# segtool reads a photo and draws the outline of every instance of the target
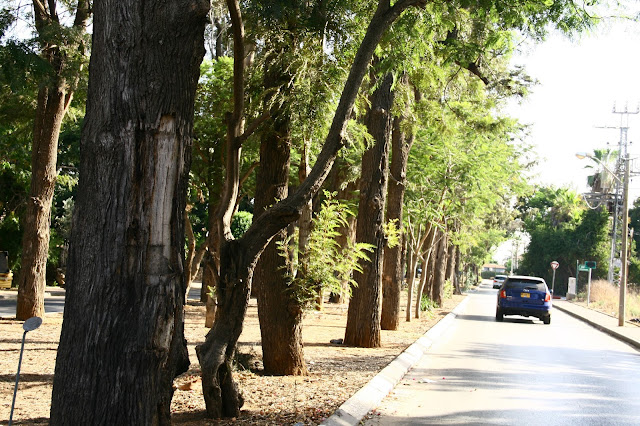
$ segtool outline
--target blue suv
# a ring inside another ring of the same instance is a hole
[[[550,324],[551,320],[551,307],[552,309],[551,295],[544,279],[536,277],[524,276],[510,276],[503,283],[498,292],[496,311],[496,321],[503,321],[505,315],[516,315],[537,317],[546,324]]]

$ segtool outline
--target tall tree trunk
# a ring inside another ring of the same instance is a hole
[[[425,254],[421,259],[422,270],[416,290],[416,295],[414,311],[414,317],[417,319],[421,318],[421,302],[425,285],[426,285],[428,274],[427,266],[428,258]]]
[[[298,259],[299,269],[297,272],[299,277],[304,280],[304,277],[308,274],[309,254],[309,246],[312,229],[313,207],[313,201],[311,198],[302,209],[301,215],[298,221],[298,229],[299,233],[298,240]],[[299,182],[303,182],[307,177],[310,170],[309,165],[309,153],[308,151],[310,143],[305,139],[302,152],[298,172]],[[317,289],[316,306],[316,310],[322,310],[323,306],[323,292],[320,285]]]
[[[427,272],[426,280],[426,284],[423,290],[423,294],[427,294],[432,301],[433,299],[433,292],[435,277],[435,272],[437,261],[437,247],[438,241],[435,241],[432,246],[432,252],[427,265],[426,266],[426,274]],[[436,231],[437,233],[440,231]]]
[[[453,260],[454,266],[453,273],[451,278],[454,286],[454,292],[458,295],[462,294],[462,291],[460,283],[460,260],[461,255],[460,248],[457,244],[455,247],[455,252],[453,256]]]
[[[247,251],[241,240],[236,241],[232,240],[224,242],[221,247],[220,282],[218,288],[218,298],[219,304],[216,314],[216,319],[203,344],[196,347],[196,351],[201,365],[204,397],[207,404],[207,411],[208,415],[215,418],[226,417],[237,417],[244,401],[238,390],[237,385],[232,377],[232,364],[236,349],[238,339],[241,333],[250,294],[250,285],[257,255],[252,263],[245,258]]]
[[[329,187],[331,192],[337,192],[336,199],[343,200],[348,202],[357,200],[359,181],[357,180],[347,181],[349,173],[349,166],[343,159],[338,158],[328,178]],[[340,226],[337,230],[336,242],[338,243],[340,252],[346,249],[348,245],[355,242],[356,234],[356,216],[349,215],[346,220],[345,224]],[[345,303],[347,299],[348,289],[349,284],[347,280],[343,280],[341,287],[343,290],[339,293],[331,293],[329,300],[330,303]]]
[[[72,98],[78,76],[68,78],[68,74],[80,73],[81,68],[72,70],[63,49],[84,51],[82,39],[91,12],[89,3],[85,0],[79,0],[76,5],[76,14],[73,24],[75,38],[71,36],[65,39],[56,36],[61,27],[55,1],[44,2],[33,1],[35,27],[38,33],[41,50],[41,57],[51,68],[50,83],[41,87],[38,94],[31,151],[31,182],[28,202],[26,206],[23,226],[24,230],[22,242],[21,269],[17,280],[18,290],[16,317],[20,320],[25,320],[31,317],[44,315],[44,295],[49,244],[51,207],[57,174],[56,170],[58,142],[61,125]],[[62,46],[58,44],[64,39],[68,44]]]
[[[454,280],[455,262],[456,264],[455,255],[456,251],[455,250],[456,246],[452,244],[450,238],[447,245],[447,265],[445,275],[445,281],[449,281],[452,286],[454,285]]]
[[[81,176],[73,221],[64,318],[54,378],[50,424],[169,424],[173,378],[188,368],[189,361],[183,327],[184,281],[183,267],[185,198],[189,171],[194,99],[204,47],[203,35],[209,3],[188,1],[158,2],[132,2],[123,3],[96,2],[87,112],[81,143]]]
[[[287,236],[287,230],[280,230],[263,251],[255,269],[254,282],[257,287],[258,310],[262,342],[263,362],[265,373],[275,375],[306,375],[307,371],[302,348],[302,308],[289,288],[284,271],[287,265],[286,260],[279,252],[278,244],[284,242]],[[262,133],[260,151],[260,167],[257,179],[255,201],[254,220],[258,220],[267,208],[288,195],[291,145],[291,119],[285,104],[272,108],[266,130]],[[285,86],[292,77],[281,62],[287,48],[281,46],[278,50],[272,53],[268,59],[264,79],[264,85],[267,90]],[[269,98],[264,104],[271,103]]]
[[[234,38],[234,109],[229,126],[235,126],[227,141],[228,146],[234,148],[234,152],[227,150],[226,184],[220,210],[221,248],[221,257],[218,318],[224,317],[226,321],[217,321],[206,337],[205,343],[196,348],[202,369],[203,389],[208,415],[216,417],[234,417],[240,414],[241,401],[234,383],[230,368],[231,358],[235,350],[246,311],[253,272],[258,258],[270,239],[289,224],[299,219],[303,207],[320,189],[330,170],[338,152],[345,143],[343,138],[361,83],[368,68],[375,49],[385,31],[406,8],[420,4],[421,0],[400,0],[392,6],[387,2],[380,2],[355,56],[323,147],[309,175],[296,191],[261,215],[238,241],[231,241],[229,205],[237,198],[237,170],[239,159],[239,148],[245,138],[240,123],[243,92],[242,62],[244,50],[237,47],[244,45],[238,0],[226,0],[232,15]]]
[[[421,314],[420,307],[422,298],[425,293],[425,289],[432,273],[433,255],[434,247],[434,242],[437,230],[431,223],[428,228],[428,232],[426,233],[426,237],[420,250],[424,253],[423,260],[423,269],[419,287],[417,292],[415,314],[415,318],[419,319]]]
[[[187,253],[185,257],[184,273],[185,277],[185,302],[186,302],[192,283],[198,272],[206,250],[206,243],[202,243],[199,248],[197,247],[192,225],[188,215],[188,211],[186,209],[184,215],[185,227],[185,231],[187,239]]]
[[[443,234],[438,243],[435,262],[433,286],[431,290],[431,298],[438,306],[442,306],[444,293],[444,284],[446,277],[447,255],[447,249],[448,239],[445,231],[441,231]]]
[[[56,168],[58,140],[61,125],[71,96],[63,87],[42,87],[39,92],[31,156],[31,167],[32,171],[29,201],[26,206],[22,244],[21,268],[18,280],[18,291],[16,317],[20,320],[25,320],[33,316],[44,316],[44,297],[46,269],[49,245],[51,207],[57,173]]]
[[[389,150],[392,118],[390,110],[393,104],[393,95],[391,89],[393,78],[390,73],[383,77],[380,85],[371,96],[371,109],[367,114],[365,121],[369,132],[375,141],[374,145],[363,154],[362,165],[362,174],[357,224],[356,240],[361,243],[367,243],[375,246],[370,255],[370,262],[361,262],[362,272],[354,271],[354,280],[357,284],[353,291],[348,310],[348,315],[344,343],[348,345],[363,347],[379,347],[381,343],[380,338],[380,318],[382,291],[382,262],[386,240],[383,229],[388,173],[388,154]]]
[[[402,242],[403,228],[403,207],[408,159],[409,152],[414,140],[413,134],[406,135],[401,126],[403,121],[402,117],[395,117],[393,122],[392,149],[387,205],[387,221],[397,220],[397,224],[401,234],[400,239]],[[381,319],[381,329],[386,330],[397,330],[400,322],[400,298],[403,279],[402,260],[402,247],[400,244],[394,247],[388,247],[385,251],[383,269],[383,297]]]
[[[408,292],[406,310],[406,316],[405,321],[410,322],[412,318],[411,311],[412,313],[412,303],[415,285],[414,281],[415,281],[417,265],[418,258],[418,254],[413,245],[409,243],[407,250],[407,255],[409,259],[408,274],[407,280],[408,288]]]
[[[217,297],[216,292],[218,287],[219,273],[219,246],[216,252],[210,250],[205,254],[203,265],[202,284],[200,297],[200,301],[205,303],[205,327],[210,328],[212,327],[216,317],[217,303]]]

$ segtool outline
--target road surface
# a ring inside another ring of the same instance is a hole
[[[640,352],[557,310],[553,311],[551,325],[544,325],[540,320],[507,316],[502,324],[495,321],[495,292],[490,285],[483,285],[472,295],[464,312],[457,317],[452,327],[440,338],[375,411],[365,425],[418,425],[422,424],[461,425],[640,425]]]
[[[56,288],[45,293],[45,313],[59,313],[64,311],[64,306],[65,294],[64,290]],[[16,310],[16,291],[10,292],[5,291],[0,299],[0,318],[15,318]],[[195,281],[189,291],[188,300],[200,300],[201,283]]]

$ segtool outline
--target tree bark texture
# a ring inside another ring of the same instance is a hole
[[[309,256],[309,247],[312,230],[313,208],[313,200],[309,200],[303,207],[298,223],[298,260],[299,268],[297,272],[300,278],[304,278],[308,274]],[[305,141],[301,155],[300,164],[298,170],[298,176],[299,182],[303,182],[307,177],[310,171],[309,164],[309,141]],[[316,309],[322,310],[323,304],[323,300],[322,287],[318,287],[318,295],[316,298]],[[291,271],[292,275],[295,272]]]
[[[279,252],[278,244],[285,241],[287,234],[286,229],[278,232],[263,251],[257,264],[254,276],[257,294],[264,368],[265,374],[278,375],[307,375],[307,368],[304,360],[302,338],[302,307],[296,302],[296,298],[289,287],[285,274],[286,260]],[[291,147],[291,119],[286,102],[271,108],[270,118],[265,124],[265,130],[261,133],[260,165],[257,178],[254,216],[256,221],[264,211],[279,200],[286,198],[288,193]],[[284,92],[292,77],[281,62],[285,48],[279,47],[267,61],[269,65],[265,71],[264,84],[267,90],[284,86]]]
[[[371,108],[365,119],[368,131],[373,137],[374,145],[363,154],[362,165],[362,174],[356,236],[357,242],[372,244],[374,248],[370,255],[370,262],[361,262],[362,272],[354,271],[354,280],[358,284],[354,288],[349,305],[344,344],[359,347],[379,347],[381,343],[380,315],[382,298],[382,262],[386,240],[383,229],[388,175],[388,157],[391,131],[393,96],[391,89],[393,78],[391,74],[387,74],[371,96]]]
[[[433,273],[434,274],[433,285],[431,289],[431,298],[438,306],[442,306],[444,291],[444,285],[446,277],[447,257],[447,251],[448,239],[445,231],[440,231],[442,235],[438,243],[434,268]]]
[[[416,273],[418,258],[417,252],[415,250],[412,244],[408,244],[407,252],[407,256],[409,260],[408,265],[407,278],[408,290],[406,310],[406,316],[405,321],[410,322],[412,318],[412,302],[414,293]]]
[[[461,252],[460,248],[457,244],[455,247],[455,265],[453,275],[453,281],[454,285],[455,293],[459,295],[462,294],[462,290],[460,280],[461,273],[460,270],[461,256]]]
[[[422,260],[421,258],[422,271],[416,291],[416,296],[414,312],[414,317],[417,319],[421,318],[421,302],[425,286],[428,279],[427,261],[427,257],[423,256]]]
[[[427,273],[426,279],[427,279],[423,294],[427,294],[430,299],[433,300],[433,293],[435,278],[435,272],[437,261],[437,248],[439,243],[440,242],[436,241],[432,250],[432,255],[430,256],[428,264],[425,266]]]
[[[402,241],[404,232],[402,227],[403,219],[403,205],[406,186],[406,176],[409,152],[414,140],[412,133],[408,135],[401,129],[402,117],[395,117],[393,122],[392,139],[392,148],[387,203],[387,221],[397,220],[397,225],[401,233],[399,241]],[[381,319],[381,330],[397,330],[400,322],[400,298],[403,279],[402,256],[402,244],[392,247],[386,247],[383,266],[383,295]]]
[[[415,318],[420,318],[421,313],[420,309],[421,301],[430,278],[432,274],[433,266],[432,268],[433,261],[434,241],[436,233],[436,229],[433,225],[429,225],[427,233],[420,250],[424,254],[422,264],[422,273],[419,286],[417,292],[415,314]]]
[[[56,170],[58,139],[62,121],[67,109],[71,94],[66,92],[63,87],[44,87],[39,90],[31,154],[31,167],[32,173],[29,197],[26,207],[23,226],[25,230],[22,241],[21,269],[18,280],[18,292],[16,314],[17,320],[25,320],[34,316],[44,317],[44,292],[46,284],[46,269],[49,245],[51,208],[57,174]]]
[[[51,425],[110,424],[169,424],[173,378],[188,368],[189,362],[183,330],[184,276],[183,265],[185,236],[183,216],[189,169],[195,94],[204,47],[203,36],[209,2],[185,1],[130,1],[123,2],[96,2],[87,112],[81,140],[81,175],[73,221],[64,318],[54,377],[51,417]]]
[[[211,227],[208,239],[208,246],[213,253],[217,253],[218,265],[208,264],[208,270],[216,281],[216,295],[219,303],[215,313],[216,319],[203,344],[196,347],[196,352],[201,366],[203,394],[208,416],[217,418],[224,417],[237,417],[244,402],[232,375],[232,364],[238,338],[241,332],[250,294],[252,277],[258,257],[268,240],[264,241],[256,251],[249,251],[247,246],[241,240],[235,241],[231,232],[231,220],[236,207],[240,182],[240,161],[244,130],[244,69],[244,27],[238,0],[226,0],[231,19],[234,45],[233,111],[226,114],[227,132],[225,142],[225,180],[220,199],[215,211],[209,211]]]
[[[218,288],[218,307],[216,313],[216,319],[203,344],[196,347],[196,351],[201,365],[204,397],[207,405],[207,414],[212,418],[231,417],[238,417],[244,401],[232,376],[232,364],[236,349],[238,339],[241,333],[250,294],[250,285],[255,264],[247,261],[245,257],[247,250],[240,240],[223,242],[221,250],[220,282]]]
[[[445,275],[445,281],[449,281],[453,287],[454,284],[455,270],[455,265],[456,261],[455,256],[456,252],[455,250],[456,246],[451,243],[450,237],[447,246],[447,265]]]

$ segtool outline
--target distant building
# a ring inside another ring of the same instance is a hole
[[[507,270],[506,266],[497,264],[484,264],[482,268],[482,272],[489,272],[495,274],[506,274]]]

